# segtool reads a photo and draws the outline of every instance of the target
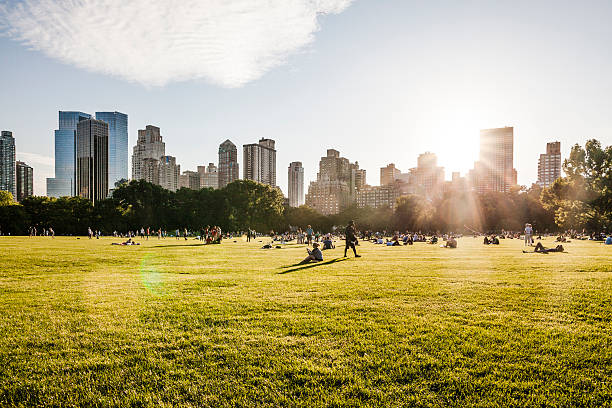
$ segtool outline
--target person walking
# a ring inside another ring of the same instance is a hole
[[[312,228],[311,225],[308,225],[306,231],[307,244],[309,247],[312,243],[313,233],[314,233]]]
[[[344,256],[345,257],[347,256],[347,252],[350,247],[353,250],[355,257],[362,257],[357,254],[355,244],[357,240],[356,233],[355,224],[353,220],[350,220],[345,230],[345,238],[346,242]]]
[[[531,224],[527,223],[525,226],[525,246],[531,246],[533,242],[533,237],[532,239],[533,234],[533,230]]]

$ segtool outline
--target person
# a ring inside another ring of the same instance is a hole
[[[312,252],[311,250],[307,248],[308,255],[304,260],[299,263],[301,264],[305,264],[311,262],[318,262],[323,261],[323,255],[320,249],[319,248],[319,244],[315,242],[314,244],[313,242],[313,248]]]
[[[333,244],[333,242],[330,235],[326,235],[323,241],[323,250],[325,250],[334,249],[335,247]]]
[[[450,248],[457,248],[457,243],[456,239],[452,236],[450,236],[446,242],[446,245],[443,247]]]
[[[88,227],[88,235],[89,239],[92,239],[93,237],[93,232],[91,228],[92,227]]]
[[[541,242],[538,242],[533,252],[536,253],[540,253],[547,254],[551,252],[564,252],[564,249],[562,245],[558,245],[554,248],[547,248],[543,246]],[[523,251],[523,253],[528,253],[527,251]]]
[[[525,246],[530,246],[533,244],[532,233],[533,235],[533,230],[531,224],[527,223],[526,225],[525,223]]]
[[[607,237],[605,241],[605,245],[612,245],[612,235],[611,235]]]
[[[345,258],[347,255],[348,248],[352,248],[355,257],[362,257],[357,254],[355,244],[357,240],[356,235],[355,223],[352,219],[348,224],[345,230],[345,238],[346,242],[344,256]]]
[[[50,227],[49,230],[52,238],[56,237],[55,236],[55,233],[53,229],[53,228]]]
[[[313,233],[314,233],[312,228],[310,224],[309,226],[308,224],[306,232],[307,238],[307,244],[309,247],[312,243]]]

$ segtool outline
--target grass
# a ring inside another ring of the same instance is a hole
[[[462,238],[455,250],[420,243],[404,247],[385,247],[364,242],[358,249],[364,257],[343,259],[343,247],[324,252],[325,263],[295,266],[307,254],[303,245],[288,245],[281,249],[260,250],[261,242],[225,241],[222,245],[198,246],[196,241],[150,239],[137,247],[110,246],[114,239],[0,237],[0,406],[212,407],[385,406],[461,407],[556,406],[612,406],[612,248],[591,242],[571,242],[562,254],[522,254],[523,242],[505,239],[499,247],[482,247],[480,239]]]

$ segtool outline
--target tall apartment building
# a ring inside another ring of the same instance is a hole
[[[152,173],[143,171],[146,170],[143,168],[145,159],[149,159],[160,160],[162,156],[165,156],[165,144],[161,135],[159,127],[148,125],[142,130],[138,130],[138,137],[137,144],[133,147],[132,164],[132,179],[137,180],[144,180],[156,184],[150,177]],[[150,166],[150,162],[146,165]]]
[[[356,205],[361,208],[365,207],[378,208],[388,208],[395,209],[397,199],[400,195],[400,191],[395,184],[387,184],[389,185],[377,186],[366,186],[356,191]]]
[[[16,199],[16,182],[15,169],[16,157],[15,140],[11,131],[2,131],[0,134],[0,190],[9,191]]]
[[[108,185],[110,189],[114,189],[116,183],[122,180],[128,180],[128,116],[122,112],[96,112],[95,116],[97,120],[101,120],[107,123],[109,127],[109,147],[108,156],[109,160]]]
[[[537,184],[542,187],[550,187],[554,182],[556,180],[561,177],[561,149],[560,142],[550,142],[552,143],[547,143],[546,154],[541,154],[538,163],[538,177]]]
[[[75,178],[76,194],[95,202],[107,198],[109,190],[108,183],[108,125],[106,122],[94,119],[81,120],[77,125],[75,146],[76,156]]]
[[[176,162],[176,158],[172,156],[162,156],[159,161],[158,168],[158,181],[160,186],[166,189],[175,192],[179,187],[180,166]]]
[[[55,177],[46,179],[47,196],[56,198],[66,196],[74,196],[76,193],[74,175],[75,177],[75,145],[77,125],[80,121],[86,120],[91,118],[90,114],[77,111],[59,111],[58,118],[58,129],[54,131],[55,167]]]
[[[184,171],[179,177],[179,188],[186,188],[196,190],[200,190],[200,175],[198,172],[190,171]]]
[[[395,164],[391,163],[386,166],[380,169],[380,185],[383,186],[393,184],[401,175],[401,171],[395,167]]]
[[[424,196],[424,197],[431,198],[441,193],[444,185],[444,168],[437,166],[437,157],[434,153],[426,152],[427,153],[420,154],[417,160],[417,167],[409,170],[408,184],[410,185],[412,193]]]
[[[200,188],[210,188],[217,189],[219,186],[219,176],[218,169],[213,163],[209,163],[208,166],[198,166],[197,170],[200,176]]]
[[[237,148],[229,139],[220,144],[218,152],[219,156],[218,177],[218,182],[219,188],[223,188],[228,184],[239,179],[239,168],[237,158]]]
[[[27,197],[33,196],[33,168],[25,163],[17,160],[16,165],[16,200],[20,202]]]
[[[343,208],[349,205],[355,201],[356,193],[356,189],[365,187],[365,170],[360,169],[357,162],[351,164],[348,159],[341,157],[339,151],[332,149],[328,149],[326,156],[321,158],[319,165],[319,170],[316,181],[310,183],[306,197],[306,204],[325,215],[336,214]]]
[[[274,140],[262,138],[258,144],[248,144],[243,146],[243,178],[246,180],[251,180],[274,187],[276,186],[276,153]]]
[[[289,206],[294,207],[298,207],[304,204],[304,169],[301,162],[293,162],[289,164],[288,173],[288,194]]]
[[[512,186],[516,185],[517,179],[517,175],[516,171],[513,167],[513,127],[507,127],[503,128],[487,129],[480,131],[480,154],[479,161],[475,163],[474,169],[470,171],[469,178],[473,189],[479,193],[490,192],[508,192]]]

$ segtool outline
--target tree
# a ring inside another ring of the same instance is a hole
[[[0,206],[7,206],[15,204],[14,198],[11,192],[3,190],[0,190]]]

